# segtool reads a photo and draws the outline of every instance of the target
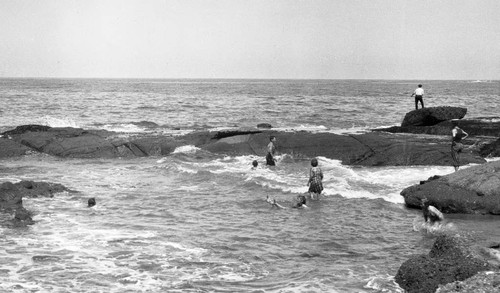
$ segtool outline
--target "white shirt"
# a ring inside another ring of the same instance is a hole
[[[414,93],[416,95],[422,96],[424,95],[424,91],[423,88],[417,88]]]

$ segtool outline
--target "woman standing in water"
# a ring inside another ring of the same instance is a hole
[[[310,171],[308,184],[309,188],[309,192],[312,200],[313,198],[314,200],[314,195],[318,195],[316,199],[319,199],[319,195],[320,195],[323,189],[322,181],[323,179],[323,175],[322,171],[318,166],[318,162],[316,158],[311,159],[311,167]]]

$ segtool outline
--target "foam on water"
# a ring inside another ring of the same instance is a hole
[[[118,124],[106,124],[99,127],[99,129],[115,132],[122,133],[140,133],[147,132],[148,129],[134,124],[124,123],[120,123]]]
[[[184,153],[190,154],[194,153],[199,150],[201,149],[192,145],[184,145],[186,146],[181,146],[176,148],[173,152],[173,154]]]
[[[72,119],[68,117],[62,118],[58,118],[50,116],[49,117],[48,115],[43,117],[39,120],[42,121],[38,124],[40,124],[52,127],[68,127],[79,128],[79,125]]]
[[[334,160],[323,157],[318,157],[320,167],[324,175],[323,185],[324,187],[323,196],[341,195],[346,198],[364,198],[375,199],[380,198],[392,203],[401,204],[404,200],[400,193],[404,188],[416,184],[435,175],[445,175],[453,172],[453,168],[444,166],[419,166],[397,167],[355,167],[342,165],[339,160]],[[266,167],[264,158],[252,155],[250,156],[242,156],[218,158],[213,160],[197,162],[184,162],[176,167],[182,172],[194,174],[200,171],[207,172],[219,176],[225,174],[242,178],[247,182],[253,182],[270,190],[279,190],[285,193],[304,194],[308,189],[307,184],[309,167],[305,161],[295,161],[288,155],[277,156],[277,167]],[[255,169],[251,167],[254,160],[259,161],[259,166]]]

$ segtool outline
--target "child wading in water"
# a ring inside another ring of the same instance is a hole
[[[303,195],[298,195],[295,200],[291,207],[294,208],[307,208],[306,202],[306,197]],[[274,207],[276,207],[281,209],[285,209],[287,208],[283,206],[276,202],[276,199],[270,199],[269,196],[267,196],[266,201]]]
[[[323,189],[322,181],[323,179],[323,175],[322,171],[318,166],[318,162],[316,158],[311,159],[311,166],[309,180],[308,182],[309,190],[308,190],[312,200],[313,198],[314,200],[314,195],[318,195],[316,199],[319,199],[319,195],[320,195]]]

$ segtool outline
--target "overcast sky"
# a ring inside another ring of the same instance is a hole
[[[48,0],[0,0],[0,77],[101,77],[124,78],[278,78],[347,79],[500,79],[500,0],[412,0],[217,0],[100,0],[96,1]]]

